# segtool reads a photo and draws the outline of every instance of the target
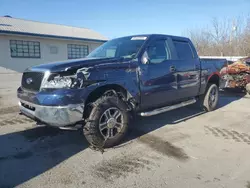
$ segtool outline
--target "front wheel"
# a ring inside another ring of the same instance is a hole
[[[218,104],[219,94],[219,90],[217,85],[215,84],[208,84],[206,91],[206,92],[201,98],[201,103],[203,108],[208,112],[215,110]]]
[[[88,119],[83,129],[83,132],[88,142],[92,145],[99,148],[104,148],[111,147],[118,144],[122,140],[125,135],[127,131],[129,120],[129,115],[127,109],[128,109],[126,104],[116,96],[105,96],[100,98],[96,101]]]

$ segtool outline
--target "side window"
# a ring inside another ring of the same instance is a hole
[[[166,40],[157,40],[153,42],[152,42],[147,49],[147,54],[150,61],[150,63],[157,64],[157,63],[161,63],[166,60],[170,59],[170,54],[168,49],[167,42]]]
[[[182,41],[177,41],[173,40],[174,45],[177,53],[178,58],[183,60],[188,59],[193,59],[193,53],[191,48],[188,42]]]
[[[106,49],[106,57],[115,57],[116,52],[117,48],[116,46],[111,46],[110,48]]]

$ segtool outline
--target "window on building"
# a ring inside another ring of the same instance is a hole
[[[193,53],[191,48],[188,42],[180,41],[173,41],[174,44],[176,49],[178,58],[181,59],[192,59],[193,57]]]
[[[39,58],[41,57],[40,50],[40,42],[32,41],[14,40],[10,40],[10,45],[11,57],[18,58]]]
[[[88,46],[86,45],[69,44],[68,44],[68,59],[74,59],[86,57],[88,54]]]

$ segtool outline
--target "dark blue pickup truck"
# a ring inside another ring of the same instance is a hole
[[[63,62],[44,64],[27,69],[23,74],[21,87],[18,88],[17,95],[19,99],[20,110],[22,114],[35,120],[40,123],[50,126],[58,127],[62,129],[70,129],[81,128],[89,143],[95,146],[110,147],[120,142],[127,130],[130,118],[136,114],[142,116],[151,116],[195,103],[196,101],[200,101],[204,109],[208,111],[212,111],[216,108],[218,101],[218,89],[220,81],[220,77],[219,73],[222,66],[223,62],[218,66],[206,60],[200,60],[192,43],[188,38],[164,35],[153,34],[151,35],[139,35],[119,38],[108,41],[92,52],[85,59],[70,60]]]

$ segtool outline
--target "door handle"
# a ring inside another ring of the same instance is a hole
[[[175,72],[176,70],[175,66],[170,66],[170,72]]]

